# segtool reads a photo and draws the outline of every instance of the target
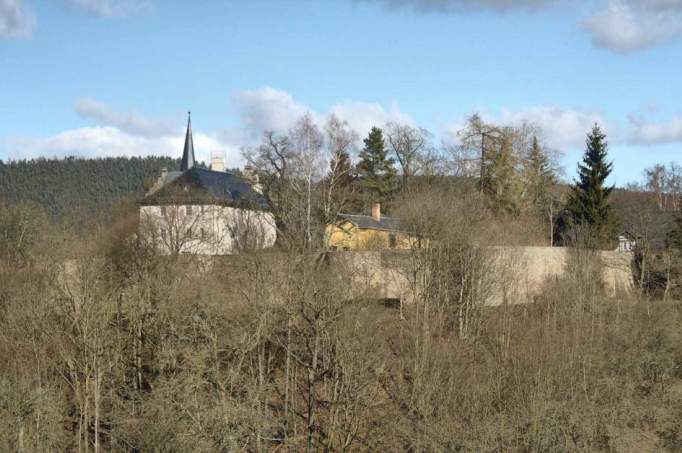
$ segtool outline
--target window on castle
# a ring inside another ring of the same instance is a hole
[[[193,207],[191,206],[186,206],[186,215],[188,215],[188,216],[193,214]]]
[[[161,215],[164,217],[166,217],[166,207],[164,206],[162,206],[160,207]]]
[[[200,236],[202,240],[205,240],[206,238],[206,233],[204,228],[201,228],[200,231]]]
[[[397,244],[397,240],[395,234],[391,233],[389,235],[389,248],[395,248]]]

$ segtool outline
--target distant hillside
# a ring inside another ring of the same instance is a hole
[[[43,206],[56,218],[72,212],[91,213],[107,213],[117,201],[130,197],[140,197],[145,193],[145,188],[159,176],[161,168],[166,167],[170,170],[178,170],[181,160],[167,157],[150,156],[141,158],[135,157],[130,158],[124,157],[93,159],[86,159],[71,157],[64,159],[38,159],[4,162],[0,161],[0,197],[8,202],[33,201]]]

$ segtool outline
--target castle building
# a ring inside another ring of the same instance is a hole
[[[210,170],[196,166],[190,115],[188,120],[180,171],[170,171],[162,169],[160,177],[151,189],[139,203],[140,221],[140,233],[163,254],[177,254],[184,253],[204,255],[224,255],[274,246],[276,238],[275,218],[268,210],[268,204],[255,177],[244,177],[226,170],[224,156],[212,156]]]

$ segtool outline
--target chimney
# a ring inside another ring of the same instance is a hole
[[[380,203],[373,203],[372,208],[372,217],[376,222],[380,222],[381,218],[381,210]]]
[[[263,188],[259,181],[259,177],[257,173],[253,169],[253,167],[247,164],[244,168],[243,175],[246,180],[250,183],[253,189],[257,192],[261,194],[263,193]]]
[[[254,171],[252,166],[247,164],[244,168],[243,174],[245,179],[247,180],[252,184],[258,184],[259,180],[259,179],[258,175]]]
[[[225,160],[224,155],[215,154],[211,156],[211,166],[210,168],[212,171],[223,172],[225,171]]]

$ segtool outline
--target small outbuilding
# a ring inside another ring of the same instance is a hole
[[[379,203],[374,203],[372,207],[372,215],[339,214],[337,222],[326,226],[326,238],[328,247],[333,250],[373,250],[396,249],[408,249],[421,246],[422,240],[411,234],[407,230],[398,219],[381,215],[381,207]]]

